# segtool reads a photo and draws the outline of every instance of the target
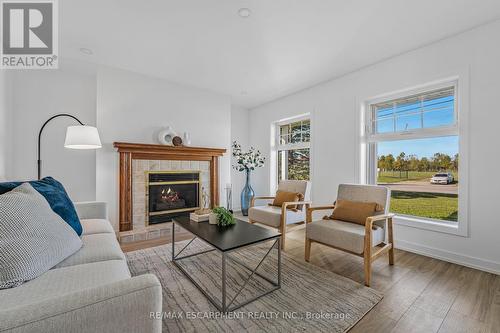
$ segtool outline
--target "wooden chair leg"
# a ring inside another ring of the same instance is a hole
[[[285,248],[285,236],[284,232],[281,236],[281,249],[284,250]]]
[[[305,261],[308,262],[310,261],[311,242],[311,240],[307,238],[305,240]]]
[[[394,265],[394,249],[393,230],[393,223],[392,218],[389,218],[388,221],[388,235],[389,243],[391,244],[391,248],[389,250],[388,255],[389,259],[389,263],[390,265]]]
[[[364,253],[364,264],[365,284],[366,286],[370,286],[371,278],[371,262],[372,240],[372,230],[371,228],[372,224],[370,223],[366,223],[365,226],[365,231],[364,250],[363,255]]]
[[[282,211],[282,213],[280,218],[280,222],[279,231],[282,235],[281,236],[281,247],[283,251],[285,248],[286,229],[286,210],[283,206]]]
[[[365,285],[369,287],[371,282],[371,259],[369,255],[367,256],[365,252],[364,261],[364,269],[365,281]]]

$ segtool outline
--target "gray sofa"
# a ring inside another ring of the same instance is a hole
[[[151,312],[162,312],[162,293],[160,283],[154,275],[148,274],[135,277],[131,277],[124,255],[117,241],[115,233],[107,218],[106,204],[97,202],[75,203],[83,228],[82,240],[84,244],[80,250],[44,274],[16,288],[0,290],[0,332],[161,332],[161,320],[152,319]]]

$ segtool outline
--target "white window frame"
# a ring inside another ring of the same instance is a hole
[[[275,130],[274,131],[275,135],[274,140],[275,144],[276,162],[276,166],[274,172],[274,179],[278,181],[282,179],[278,179],[279,175],[278,168],[278,162],[279,160],[278,155],[280,151],[284,151],[304,149],[309,149],[309,178],[311,181],[311,164],[312,160],[311,153],[312,129],[312,122],[310,113],[278,121],[274,123]],[[280,144],[280,127],[282,126],[301,121],[308,120],[310,121],[310,137],[308,142],[291,143],[285,144]],[[276,185],[277,188],[277,182]]]
[[[459,154],[460,158],[459,173],[460,181],[458,195],[458,222],[446,221],[422,217],[397,214],[395,218],[396,224],[417,228],[453,234],[468,237],[469,210],[468,191],[468,105],[469,98],[468,93],[468,74],[457,76],[391,93],[365,100],[361,105],[360,126],[361,131],[360,150],[360,182],[368,184],[375,184],[377,171],[377,155],[376,146],[377,142],[452,136],[457,135],[459,139]],[[451,125],[432,128],[409,130],[403,132],[374,134],[370,133],[372,124],[372,110],[371,105],[444,88],[454,86],[455,100],[455,123]]]

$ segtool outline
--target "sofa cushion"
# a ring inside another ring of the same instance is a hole
[[[377,212],[381,210],[378,204],[373,202],[360,202],[340,199],[335,202],[335,207],[332,214],[329,218],[335,220],[339,220],[343,221],[356,223],[364,226],[368,217],[374,216]]]
[[[85,202],[75,202],[74,205],[80,220],[87,219],[108,219],[107,208],[107,204],[104,202],[90,201]]]
[[[57,268],[96,262],[110,260],[125,260],[125,257],[122,251],[114,233],[103,233],[99,234],[84,235],[81,237],[83,244],[80,250],[55,266]]]
[[[280,180],[278,186],[278,190],[283,191],[300,193],[303,195],[301,199],[302,200],[310,201],[310,192],[311,184],[309,181],[299,180]],[[303,210],[304,205],[299,205],[298,204],[297,209],[302,210]]]
[[[54,269],[50,270],[37,278],[15,288],[0,290],[1,308],[2,310],[34,303],[83,290],[108,284],[114,282],[130,278],[130,274],[125,260],[111,260],[107,261],[86,264]]]
[[[378,185],[370,185],[348,184],[340,184],[338,188],[337,200],[346,200],[362,202],[373,202],[378,204],[382,209],[383,213],[388,213],[390,209],[390,204],[391,190],[386,187]]]
[[[307,224],[306,229],[306,238],[314,240],[329,245],[350,251],[359,254],[364,253],[364,245],[365,227],[355,223],[333,220],[322,220]],[[383,242],[385,238],[385,232],[383,228],[375,225],[372,234],[372,246],[375,246]]]
[[[28,183],[24,183],[11,191],[0,196],[0,289],[15,287],[42,274],[75,252],[82,246],[82,242],[72,228],[58,215],[52,210],[44,197],[40,194]]]
[[[272,203],[268,205],[279,207],[282,207],[283,203],[288,202],[293,202],[302,201],[303,199],[303,194],[296,192],[290,192],[278,190]],[[297,209],[297,205],[292,205],[287,207],[288,209],[295,210]]]
[[[46,199],[53,211],[57,214],[72,227],[79,236],[82,234],[82,227],[78,215],[72,202],[61,183],[51,177],[47,177],[36,181],[29,181],[30,185],[42,195]],[[0,184],[0,194],[3,194],[12,190],[22,184],[22,182],[4,182]]]
[[[250,220],[274,227],[280,227],[281,207],[271,206],[256,206],[250,208],[248,215]],[[291,224],[301,222],[305,220],[305,212],[301,211],[286,210],[287,217],[286,218],[286,223]]]
[[[108,220],[102,219],[82,219],[81,222],[83,230],[82,235],[86,235],[104,233],[110,233],[114,234],[115,232]]]

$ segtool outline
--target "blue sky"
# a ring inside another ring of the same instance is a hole
[[[454,120],[454,95],[426,100],[422,102],[415,100],[411,102],[397,104],[394,110],[392,106],[379,108],[377,111],[377,133],[388,133],[416,129],[444,126],[453,124]],[[392,154],[396,156],[403,152],[407,155],[415,155],[419,158],[426,157],[431,157],[436,153],[444,153],[452,156],[458,153],[458,136],[443,137],[411,140],[404,140],[378,143],[378,156]],[[420,113],[421,109],[425,112]]]
[[[453,123],[454,119],[454,96],[447,96],[424,101],[421,105],[420,101],[398,104],[394,110],[392,106],[378,109],[377,112],[377,133],[388,133],[396,131],[400,131],[423,128],[444,126]],[[394,113],[397,117],[394,118]]]
[[[411,140],[389,141],[378,143],[377,148],[379,156],[384,155],[393,154],[395,157],[404,151],[406,155],[415,155],[419,158],[426,157],[431,157],[436,153],[444,153],[453,156],[458,152],[459,145],[458,140],[458,136],[449,136],[447,137],[430,138]]]

